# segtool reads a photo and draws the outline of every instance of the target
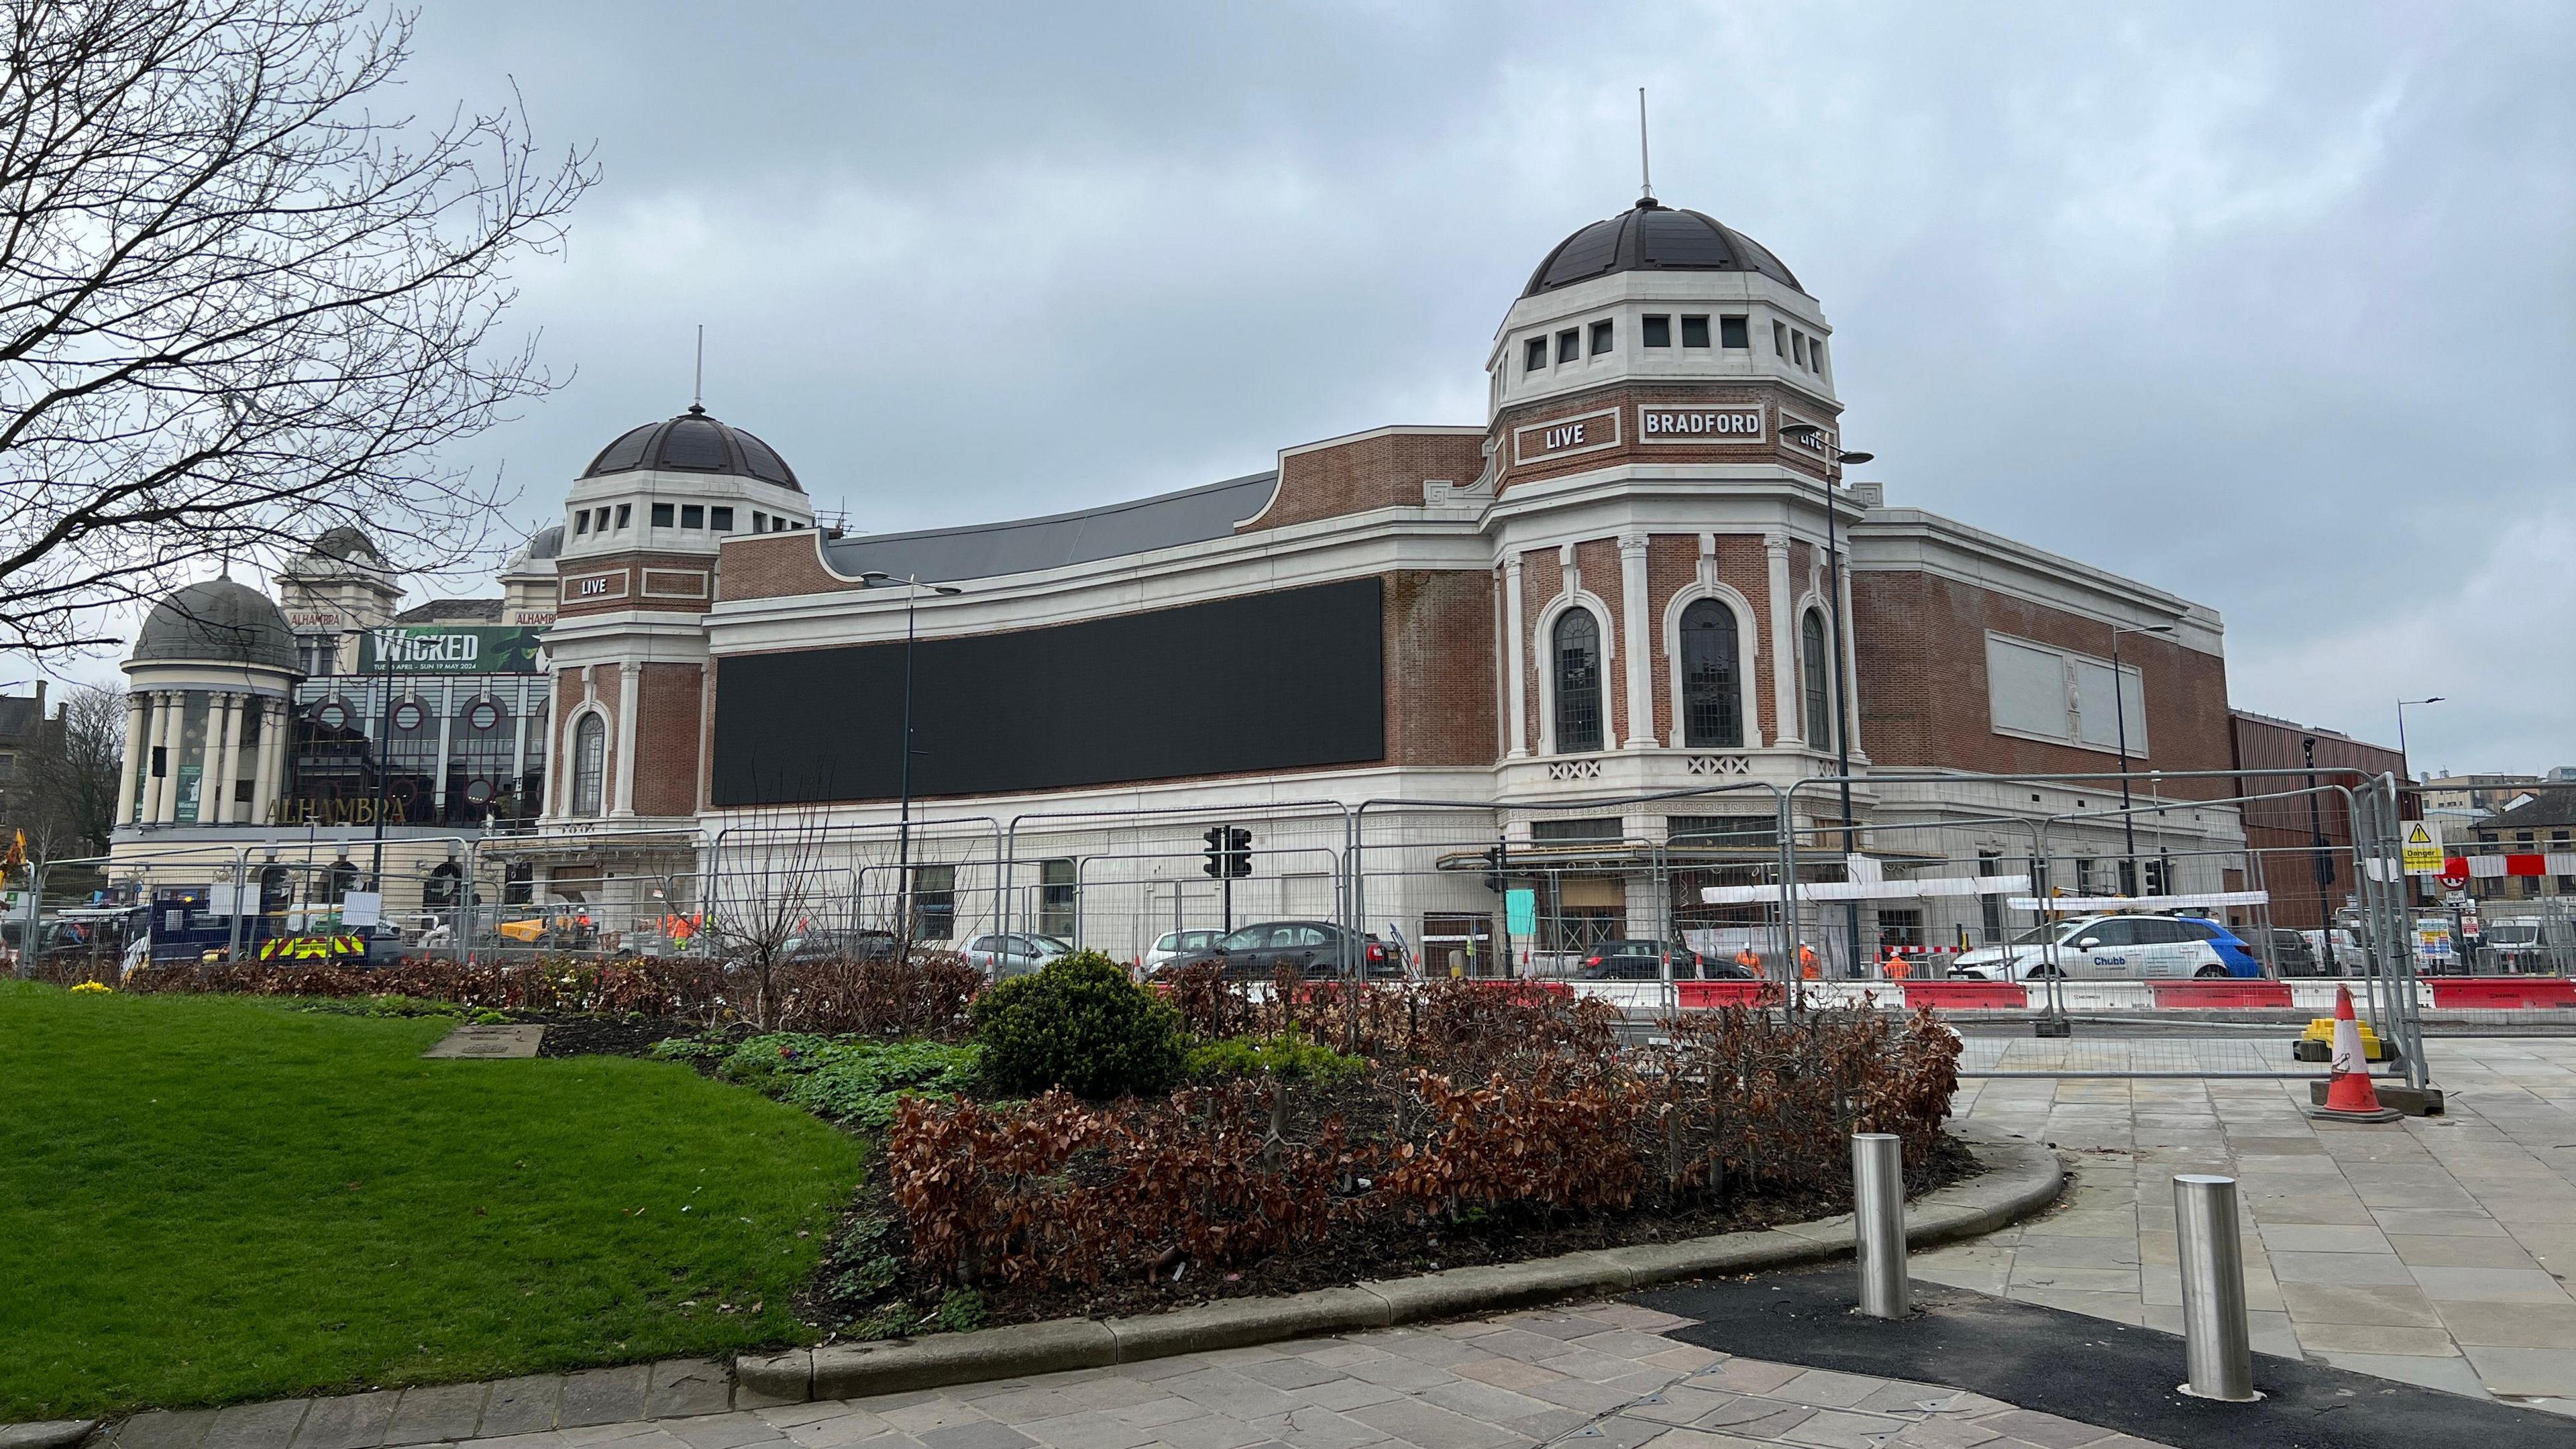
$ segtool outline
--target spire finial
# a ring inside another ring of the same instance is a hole
[[[1641,204],[1653,202],[1648,144],[1648,134],[1646,88],[1642,86],[1638,88],[1639,104],[1640,157],[1641,175]]]
[[[693,378],[693,397],[690,412],[703,414],[703,376],[704,324],[698,324],[696,330],[696,351]]]

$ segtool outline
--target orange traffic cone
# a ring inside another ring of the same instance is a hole
[[[2402,1114],[2382,1106],[2373,1088],[2348,987],[2339,984],[2334,1015],[2334,1036],[2325,1106],[2305,1109],[2312,1118],[2375,1123],[2397,1120]]]

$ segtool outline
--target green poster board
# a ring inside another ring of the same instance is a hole
[[[536,672],[541,630],[521,627],[472,625],[417,625],[368,629],[362,634],[358,672],[362,674],[504,674]]]

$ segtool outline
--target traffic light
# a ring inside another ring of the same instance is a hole
[[[1225,830],[1226,857],[1225,862],[1226,874],[1236,878],[1248,877],[1251,873],[1250,847],[1253,836],[1247,828],[1231,827]]]
[[[1499,894],[1505,890],[1504,870],[1504,848],[1498,843],[1487,848],[1483,853],[1485,869],[1483,880],[1486,890]]]
[[[1227,875],[1225,845],[1228,832],[1225,827],[1212,827],[1203,833],[1203,839],[1208,843],[1204,855],[1203,872],[1211,878],[1222,878]]]

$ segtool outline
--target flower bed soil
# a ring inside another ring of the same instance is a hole
[[[668,1017],[521,1011],[511,1013],[512,1019],[546,1027],[538,1055],[550,1058],[596,1055],[642,1057],[663,1040],[704,1034],[703,1023]]]

